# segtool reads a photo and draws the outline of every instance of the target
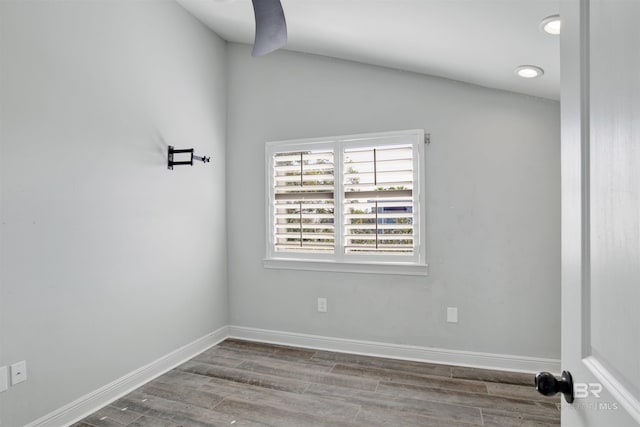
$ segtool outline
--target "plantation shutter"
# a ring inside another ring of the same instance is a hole
[[[274,209],[274,218],[275,252],[283,252],[334,253],[335,247],[334,212],[334,160],[333,149],[276,153],[273,157]]]
[[[398,255],[411,255],[414,251],[414,239],[413,148],[411,144],[346,147],[343,153],[344,224],[344,243],[345,253],[372,253]]]

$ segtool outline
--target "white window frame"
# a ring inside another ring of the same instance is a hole
[[[426,175],[424,153],[425,138],[424,129],[409,130],[293,140],[266,142],[266,188],[266,257],[263,264],[265,268],[388,274],[427,275],[425,229],[426,217],[424,184]],[[383,254],[345,254],[343,244],[343,208],[344,186],[343,155],[344,149],[353,147],[383,145],[390,139],[400,137],[413,147],[413,180],[414,246],[412,255],[406,256]],[[280,152],[312,150],[332,148],[334,155],[334,202],[335,250],[333,254],[314,253],[276,252],[274,237],[274,209],[273,188],[274,182],[273,155]]]

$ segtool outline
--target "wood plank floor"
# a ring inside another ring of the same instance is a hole
[[[533,387],[533,375],[386,359],[281,346],[229,339],[212,348],[80,421],[72,427],[150,426],[154,427],[229,426],[275,426],[282,427],[321,426],[392,426],[558,426],[560,422],[559,397],[548,398],[538,394]]]

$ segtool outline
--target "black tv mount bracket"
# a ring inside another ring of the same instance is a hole
[[[186,149],[176,149],[172,146],[168,146],[168,161],[167,165],[169,170],[173,170],[173,166],[180,165],[193,165],[193,161],[196,160],[201,161],[205,163],[210,162],[210,157],[202,156],[202,157],[194,155],[194,148]],[[190,153],[190,159],[182,161],[174,161],[174,153]]]

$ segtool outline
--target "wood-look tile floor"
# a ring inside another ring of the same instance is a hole
[[[326,426],[388,426],[393,427],[416,426],[558,426],[560,422],[559,399],[541,396],[534,390],[533,375],[386,359],[281,346],[229,339],[210,349],[78,422],[72,427],[150,426],[154,427],[199,426],[276,426],[281,427]]]

